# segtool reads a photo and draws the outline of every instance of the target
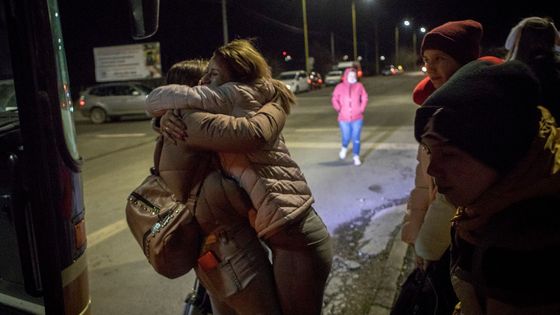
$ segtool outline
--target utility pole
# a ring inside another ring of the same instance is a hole
[[[229,41],[228,31],[227,12],[227,0],[222,0],[222,15],[223,33],[224,45],[228,43]]]

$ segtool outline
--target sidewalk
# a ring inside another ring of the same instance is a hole
[[[363,225],[358,220],[339,230],[333,236],[339,240],[335,246],[336,253],[333,263],[333,267],[325,295],[324,315],[352,314],[361,315],[389,315],[394,301],[399,291],[400,285],[406,275],[411,269],[412,258],[406,256],[410,254],[407,245],[400,240],[400,223],[404,214],[406,204],[399,204],[395,206],[384,207],[365,215],[362,219]],[[352,234],[360,234],[359,239],[350,239]]]

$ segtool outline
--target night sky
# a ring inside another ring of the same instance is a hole
[[[71,83],[75,91],[95,82],[93,55],[93,47],[131,44],[141,42],[159,41],[161,45],[162,65],[164,72],[175,62],[186,59],[200,57],[209,58],[214,49],[223,43],[221,8],[221,0],[161,0],[160,25],[158,32],[153,38],[135,42],[131,37],[126,0],[60,0],[60,8]],[[390,56],[394,50],[394,29],[396,24],[405,19],[411,20],[414,26],[430,29],[450,20],[475,19],[484,25],[482,49],[489,52],[502,47],[510,28],[527,16],[548,16],[560,22],[560,10],[553,10],[553,1],[536,0],[523,2],[523,6],[512,2],[441,0],[355,0],[357,14],[358,54],[363,56],[366,67],[374,62],[374,24],[378,25],[379,54]],[[255,37],[257,45],[275,70],[292,70],[285,67],[302,68],[304,55],[301,0],[228,0],[229,39]],[[334,34],[336,59],[345,54],[352,56],[351,0],[307,0],[310,53],[316,60],[331,61],[330,34]],[[412,29],[400,31],[400,41],[403,48],[412,46]],[[284,63],[280,54],[285,50],[294,58],[291,64]],[[419,33],[418,48],[422,38]]]

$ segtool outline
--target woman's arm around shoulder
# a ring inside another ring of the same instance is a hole
[[[184,85],[172,84],[159,87],[153,90],[148,96],[146,100],[146,110],[153,116],[160,116],[163,111],[170,109],[195,109],[202,110],[213,113],[226,114],[231,114],[233,107],[232,97],[236,91],[234,83],[227,83],[218,87],[202,86],[191,87]]]
[[[244,152],[257,150],[263,146],[276,140],[280,135],[285,123],[287,115],[279,104],[271,102],[266,104],[258,111],[253,115],[245,117],[236,117],[225,115],[208,113],[196,111],[182,111],[182,121],[187,126],[185,142],[190,146],[199,149],[221,152]]]

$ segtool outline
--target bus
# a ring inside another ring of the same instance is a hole
[[[91,314],[87,259],[87,241],[85,229],[85,213],[81,172],[82,160],[76,144],[76,133],[72,114],[73,108],[57,0],[0,0],[0,239],[0,314],[29,314],[68,315]],[[157,29],[159,0],[128,0],[134,40],[150,37]]]

